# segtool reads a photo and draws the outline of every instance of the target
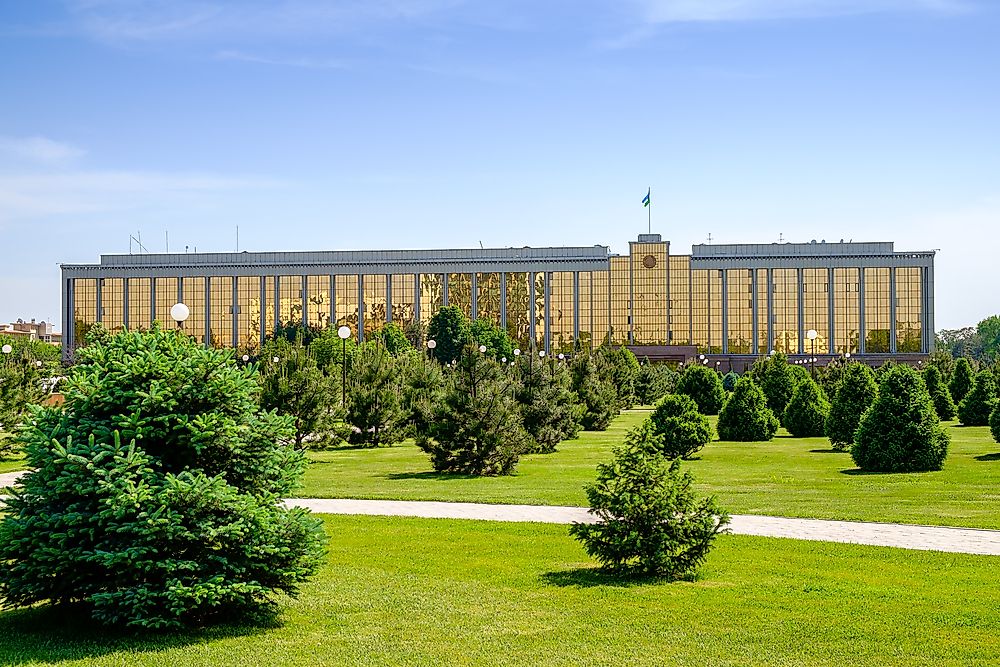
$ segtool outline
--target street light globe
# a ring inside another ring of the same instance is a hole
[[[699,360],[703,360],[705,359],[705,355],[704,354],[700,354],[699,356]]]
[[[479,348],[478,348],[481,353],[485,353],[487,349],[488,348],[484,345],[480,345]]]
[[[431,350],[435,349],[436,347],[436,341],[433,339],[429,339],[426,343],[427,348]]]
[[[540,358],[544,358],[545,356],[545,352],[544,350],[540,350],[538,354],[538,355]]]
[[[521,351],[519,348],[515,348],[513,352],[515,356],[516,357],[521,355]]]
[[[807,339],[811,340],[815,340],[817,337],[817,331],[813,329],[809,329],[806,333],[806,335]]]
[[[243,355],[242,356],[242,361],[244,362],[248,362],[250,358],[249,355],[245,354]]]
[[[348,339],[351,335],[351,328],[346,325],[340,326],[337,331],[338,337],[344,340]]]
[[[35,362],[36,367],[42,367],[43,363],[40,360]]]
[[[769,355],[773,355],[775,354],[775,350],[773,349],[772,348],[769,352]]]
[[[275,363],[278,363],[280,360],[278,356],[274,356],[272,360],[274,364]]]
[[[559,353],[558,355],[558,359],[561,361],[565,359],[565,355],[563,353]]]
[[[703,359],[702,362],[705,365],[709,364],[707,359]]]
[[[846,352],[844,356],[846,357],[844,358],[850,359],[851,355],[851,353],[850,352]]]
[[[0,350],[4,354],[10,354],[12,351],[12,346],[8,344],[4,344]]]
[[[170,315],[173,320],[178,323],[181,323],[187,320],[190,315],[190,309],[186,304],[179,302],[173,305],[170,309]]]
[[[501,362],[505,364],[507,363],[507,359],[505,356],[501,358]]]

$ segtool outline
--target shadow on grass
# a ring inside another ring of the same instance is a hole
[[[874,471],[866,471],[859,468],[853,468],[851,469],[845,469],[840,471],[841,474],[852,476],[886,475],[897,474],[906,474],[904,473],[893,473]]]
[[[576,587],[580,588],[601,587],[613,587],[624,588],[671,583],[675,581],[696,581],[696,576],[692,575],[676,579],[650,576],[633,573],[616,573],[605,571],[597,567],[581,567],[569,570],[552,571],[542,574],[541,578],[546,584],[561,587]]]
[[[389,473],[383,476],[392,480],[429,480],[442,481],[468,479],[480,479],[482,476],[471,474],[428,471],[410,472]]]
[[[978,461],[1000,461],[1000,453],[993,453],[991,454],[987,454],[976,456],[973,458]]]
[[[849,452],[845,450],[840,450],[830,448],[826,449],[813,449],[808,451],[811,453],[821,453],[842,454],[849,454]]]
[[[60,607],[48,605],[26,609],[19,609],[0,613],[0,665],[16,665],[50,663],[101,657],[117,652],[128,652],[140,665],[143,661],[141,653],[155,652],[228,638],[252,636],[282,626],[277,618],[268,618],[249,623],[222,625],[210,628],[167,632],[134,632],[118,629],[110,629],[95,622],[79,607]]]

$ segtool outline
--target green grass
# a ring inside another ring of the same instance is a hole
[[[729,512],[832,519],[918,523],[1000,529],[1000,448],[985,427],[961,427],[951,423],[945,425],[953,439],[943,471],[912,474],[860,474],[847,453],[832,452],[826,438],[796,439],[782,431],[771,443],[712,442],[698,454],[699,458],[684,464],[693,472],[703,492],[714,493]],[[586,505],[583,486],[594,479],[596,464],[609,458],[612,446],[620,443],[625,433],[649,414],[636,409],[620,416],[606,433],[582,433],[578,439],[561,443],[556,454],[524,456],[514,476],[493,479],[432,473],[427,456],[410,442],[395,447],[371,450],[347,449],[310,454],[312,461],[300,497],[338,497],[568,505]]]
[[[46,608],[0,613],[0,664],[7,665],[272,665],[542,665],[921,666],[986,666],[1000,663],[1000,590],[996,585],[996,558],[775,539],[722,536],[696,581],[673,583],[631,583],[604,578],[561,526],[369,517],[326,517],[331,550],[323,570],[283,612],[280,625],[262,628],[240,627],[139,638],[78,625]]]
[[[25,460],[23,454],[16,454],[9,458],[4,458],[0,459],[0,473],[5,473],[25,469]]]

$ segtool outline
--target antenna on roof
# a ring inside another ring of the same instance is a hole
[[[709,233],[707,239],[708,244],[711,244],[712,240],[712,236],[711,233]]]
[[[165,230],[165,252],[169,254],[169,234],[168,230]]]
[[[130,245],[129,254],[132,254],[133,241],[139,249],[140,254],[143,252],[148,252],[148,250],[142,245],[141,240],[141,233],[138,238],[136,236],[130,235]]]
[[[239,227],[240,226],[236,225],[236,251],[238,254],[239,250]]]
[[[783,233],[779,233],[779,236],[778,243],[782,243],[784,242]]]
[[[485,249],[484,248],[482,241],[481,240],[479,241],[480,247],[481,249]]]

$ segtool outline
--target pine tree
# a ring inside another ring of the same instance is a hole
[[[676,392],[690,397],[697,403],[699,412],[708,415],[719,414],[726,400],[726,394],[719,376],[715,371],[702,365],[694,364],[685,369],[677,384]]]
[[[720,413],[716,428],[721,440],[727,441],[750,442],[771,440],[777,431],[779,424],[778,420],[767,406],[766,399],[762,391],[749,376],[745,375],[736,384],[734,391]]]
[[[987,369],[977,374],[972,388],[958,406],[958,418],[964,426],[985,426],[989,424],[990,415],[997,404],[997,388],[993,374]]]
[[[825,423],[830,411],[830,404],[820,387],[811,379],[807,378],[798,384],[794,393],[785,410],[783,423],[786,429],[795,437],[822,437],[825,433]]]
[[[572,387],[583,410],[580,419],[582,428],[587,431],[605,431],[611,422],[619,413],[617,394],[613,385],[598,371],[598,363],[593,355],[582,354],[576,356],[571,364]]]
[[[647,439],[655,444],[657,449],[668,458],[688,458],[708,444],[714,434],[708,418],[698,412],[697,405],[691,397],[681,394],[674,394],[666,397],[657,405],[648,421],[652,432]]]
[[[905,365],[898,365],[887,372],[879,388],[878,397],[869,410],[865,412],[858,427],[851,453],[853,460],[862,470],[877,472],[907,472],[937,470],[941,468],[946,457],[950,438],[940,423],[931,398],[922,379],[917,372]]]
[[[857,428],[862,416],[877,398],[878,390],[873,371],[867,365],[851,361],[844,369],[841,380],[836,389],[826,423],[825,430],[834,449],[844,451],[849,450],[854,441]]]
[[[346,421],[353,427],[348,439],[353,443],[359,443],[370,446],[390,445],[403,439],[405,419],[401,404],[400,389],[401,366],[380,341],[370,341],[360,345],[351,364],[347,390]]]
[[[535,443],[528,451],[532,453],[552,453],[560,441],[575,437],[580,429],[580,421],[583,410],[576,402],[576,398],[571,388],[572,380],[564,364],[551,358],[547,363],[534,364],[530,367],[524,362],[519,369],[520,379],[515,394],[521,410],[523,426]]]
[[[654,405],[662,398],[673,391],[679,378],[678,373],[665,364],[652,364],[647,361],[641,367],[636,382],[636,395],[639,402],[643,405]]]
[[[258,373],[252,365],[240,368],[233,361],[232,352],[207,348],[186,336],[154,327],[150,331],[109,334],[79,350],[64,386],[65,407],[38,409],[22,433],[31,471],[21,479],[22,490],[6,500],[6,513],[0,528],[0,598],[13,607],[46,602],[81,605],[93,618],[107,624],[151,628],[166,628],[224,622],[274,609],[273,598],[280,592],[291,594],[319,567],[323,541],[321,524],[303,509],[288,509],[279,501],[295,487],[306,465],[304,454],[295,448],[290,418],[260,410]]]
[[[956,405],[960,404],[972,388],[975,374],[968,359],[964,357],[960,357],[955,363],[949,388],[952,398]]]
[[[262,389],[260,402],[263,408],[292,418],[295,430],[295,443],[298,448],[306,444],[313,447],[322,447],[335,438],[333,427],[334,420],[340,416],[339,395],[334,402],[334,383],[338,378],[324,376],[307,348],[303,346],[301,337],[295,342],[290,342],[282,335],[268,340],[264,345],[259,356]]]
[[[767,401],[767,405],[775,415],[783,415],[784,411],[794,392],[796,381],[794,366],[788,364],[786,356],[779,352],[756,362],[751,369],[748,374],[758,387],[763,391]]]
[[[944,382],[940,370],[935,366],[928,366],[923,372],[923,377],[929,393],[934,403],[935,409],[939,417],[943,421],[949,421],[955,419],[957,413],[957,409],[947,386]]]

